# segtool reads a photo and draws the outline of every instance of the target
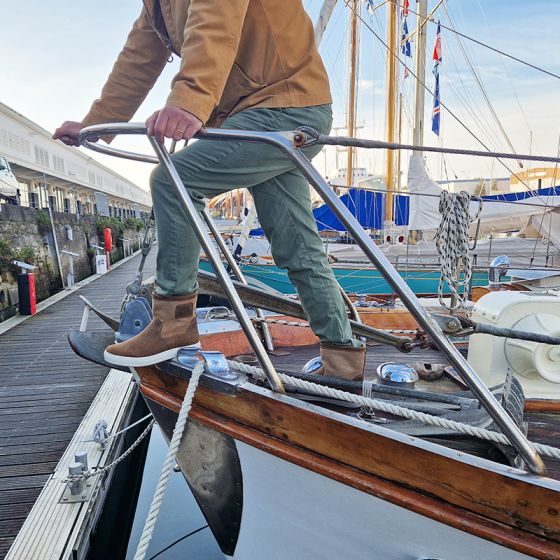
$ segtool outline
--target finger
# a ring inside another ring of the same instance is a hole
[[[164,143],[164,140],[168,119],[167,115],[164,113],[160,113],[157,118],[154,128],[154,135],[159,143]]]
[[[182,138],[186,140],[189,140],[195,136],[196,134],[202,127],[201,123],[197,122],[191,122],[188,126],[184,133],[183,132]]]
[[[181,119],[175,128],[175,129],[172,136],[173,140],[178,141],[182,139],[183,139],[185,134],[188,129],[189,124],[187,120]]]
[[[154,126],[156,122],[159,115],[160,111],[155,111],[146,121],[147,133],[149,136],[153,136],[154,132]]]
[[[182,119],[180,116],[171,113],[168,119],[166,127],[165,136],[167,138],[173,138],[176,132],[176,130],[180,128],[180,123]]]

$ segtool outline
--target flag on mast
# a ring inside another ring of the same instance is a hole
[[[402,11],[403,17],[407,17],[409,14],[409,0],[404,0],[403,4],[402,5]]]
[[[407,17],[409,13],[409,0],[404,0],[401,11],[401,38],[400,42],[401,46],[401,53],[406,57],[412,58],[410,37],[409,34],[407,21]],[[407,79],[409,72],[405,58],[404,67],[404,74],[403,79]]]
[[[401,33],[401,53],[408,57],[411,57],[411,47],[409,35],[407,21],[403,14],[403,21]],[[403,13],[404,15],[404,10]]]
[[[440,23],[438,20],[437,34],[432,58],[434,62],[433,72],[435,77],[434,100],[432,118],[432,130],[436,135],[440,136],[440,99],[439,66],[442,61],[441,38],[441,28]]]

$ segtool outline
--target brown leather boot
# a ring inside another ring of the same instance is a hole
[[[199,342],[199,337],[196,318],[196,293],[178,296],[163,297],[153,293],[153,319],[143,332],[126,341],[108,346],[104,353],[104,357],[107,362],[117,365],[136,367],[151,365],[176,357],[178,352],[182,348]]]
[[[366,347],[357,347],[329,344],[321,344],[320,350],[322,365],[314,374],[336,377],[348,380],[362,380],[365,367]]]

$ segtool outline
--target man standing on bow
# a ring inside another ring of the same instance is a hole
[[[312,24],[299,0],[144,0],[144,6],[99,96],[82,122],[65,122],[52,136],[74,146],[81,128],[94,124],[130,120],[156,81],[172,53],[181,57],[181,67],[174,79],[165,106],[146,120],[148,133],[163,143],[164,139],[189,140],[204,126],[263,131],[292,130],[306,124],[327,135],[332,123],[331,100],[327,76],[315,43]],[[241,186],[250,189],[276,265],[288,270],[314,331],[321,341],[322,373],[351,379],[364,373],[365,347],[353,338],[338,285],[329,266],[312,213],[308,183],[294,165],[274,147],[251,143],[198,141],[172,155],[172,159],[196,206],[202,211],[204,200]],[[179,198],[160,165],[153,170],[150,182],[158,236],[157,285],[153,300],[154,319],[143,332],[126,342],[107,347],[105,360],[118,365],[139,366],[152,364],[175,357],[179,348],[199,342],[195,315],[198,265],[200,246]],[[303,150],[310,159],[321,149],[315,146]]]

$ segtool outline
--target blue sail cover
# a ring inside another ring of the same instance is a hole
[[[385,210],[385,193],[353,188],[346,194],[340,197],[340,201],[347,207],[358,220],[364,229],[383,229]],[[536,190],[496,195],[483,196],[482,200],[497,200],[507,202],[521,201],[533,197],[560,196],[560,186]],[[342,232],[346,230],[327,204],[317,207],[313,212],[319,231],[329,230]],[[394,217],[396,226],[408,226],[410,206],[410,197],[406,195],[397,195],[393,197],[394,203]],[[264,236],[263,230],[259,228],[251,231],[250,236]]]
[[[340,197],[340,201],[347,207],[358,220],[363,228],[378,229],[382,229],[383,225],[385,205],[385,198],[383,193],[354,188],[349,190],[348,193]],[[346,229],[341,223],[327,204],[323,205],[313,210],[313,214],[317,223],[319,231],[329,230],[330,231],[346,231]],[[263,230],[260,228],[251,231],[250,235],[257,236],[264,235]]]

